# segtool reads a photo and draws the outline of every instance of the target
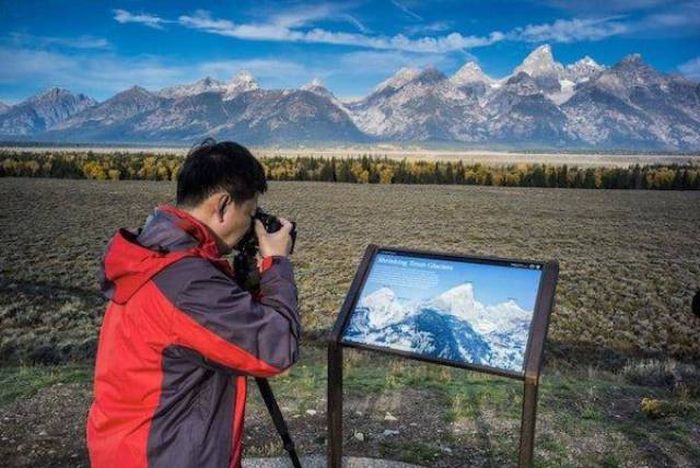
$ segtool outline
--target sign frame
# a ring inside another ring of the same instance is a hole
[[[468,255],[388,247],[381,247],[375,244],[368,244],[332,330],[328,338],[328,366],[327,411],[328,437],[327,467],[340,468],[342,457],[342,417],[343,351],[345,347],[384,353],[419,361],[482,372],[522,381],[524,386],[518,467],[532,467],[538,387],[543,360],[543,354],[556,287],[559,267],[557,261],[544,261]],[[421,257],[497,265],[537,265],[542,273],[533,312],[523,364],[523,370],[519,372],[477,364],[449,360],[388,348],[361,343],[343,341],[342,336],[368,276],[374,258],[380,251]]]

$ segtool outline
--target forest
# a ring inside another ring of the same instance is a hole
[[[634,164],[627,167],[586,167],[533,163],[506,164],[502,165],[448,161],[393,159],[387,157],[365,156],[342,158],[323,158],[308,156],[284,157],[284,156],[260,158],[269,180],[284,181],[314,181],[377,184],[422,184],[601,189],[686,190],[700,190],[700,165],[659,164],[649,165]],[[97,154],[91,151],[79,152],[52,152],[10,151],[0,151],[0,177],[31,177],[110,180],[175,180],[183,159],[182,154],[122,153]]]

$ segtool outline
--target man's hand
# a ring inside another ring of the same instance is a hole
[[[264,257],[271,256],[287,256],[291,248],[292,242],[290,234],[292,227],[292,222],[280,217],[279,220],[282,226],[277,232],[271,233],[267,233],[261,221],[255,218],[255,232],[258,239],[260,256]]]

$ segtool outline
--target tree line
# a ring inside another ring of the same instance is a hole
[[[662,165],[631,165],[627,167],[585,167],[532,163],[489,165],[456,161],[401,160],[366,156],[342,158],[290,157],[277,156],[260,159],[269,180],[292,181],[316,181],[379,184],[448,184],[520,187],[582,188],[591,189],[633,189],[700,190],[700,165]],[[173,154],[131,153],[53,152],[0,151],[0,176],[66,178],[108,180],[175,180],[184,156]]]

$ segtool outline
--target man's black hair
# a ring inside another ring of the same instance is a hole
[[[191,207],[197,206],[212,194],[222,190],[229,193],[236,204],[240,204],[267,190],[267,184],[264,169],[258,160],[243,146],[231,141],[216,142],[213,138],[208,138],[190,150],[177,177],[177,195],[176,202],[178,206]]]

